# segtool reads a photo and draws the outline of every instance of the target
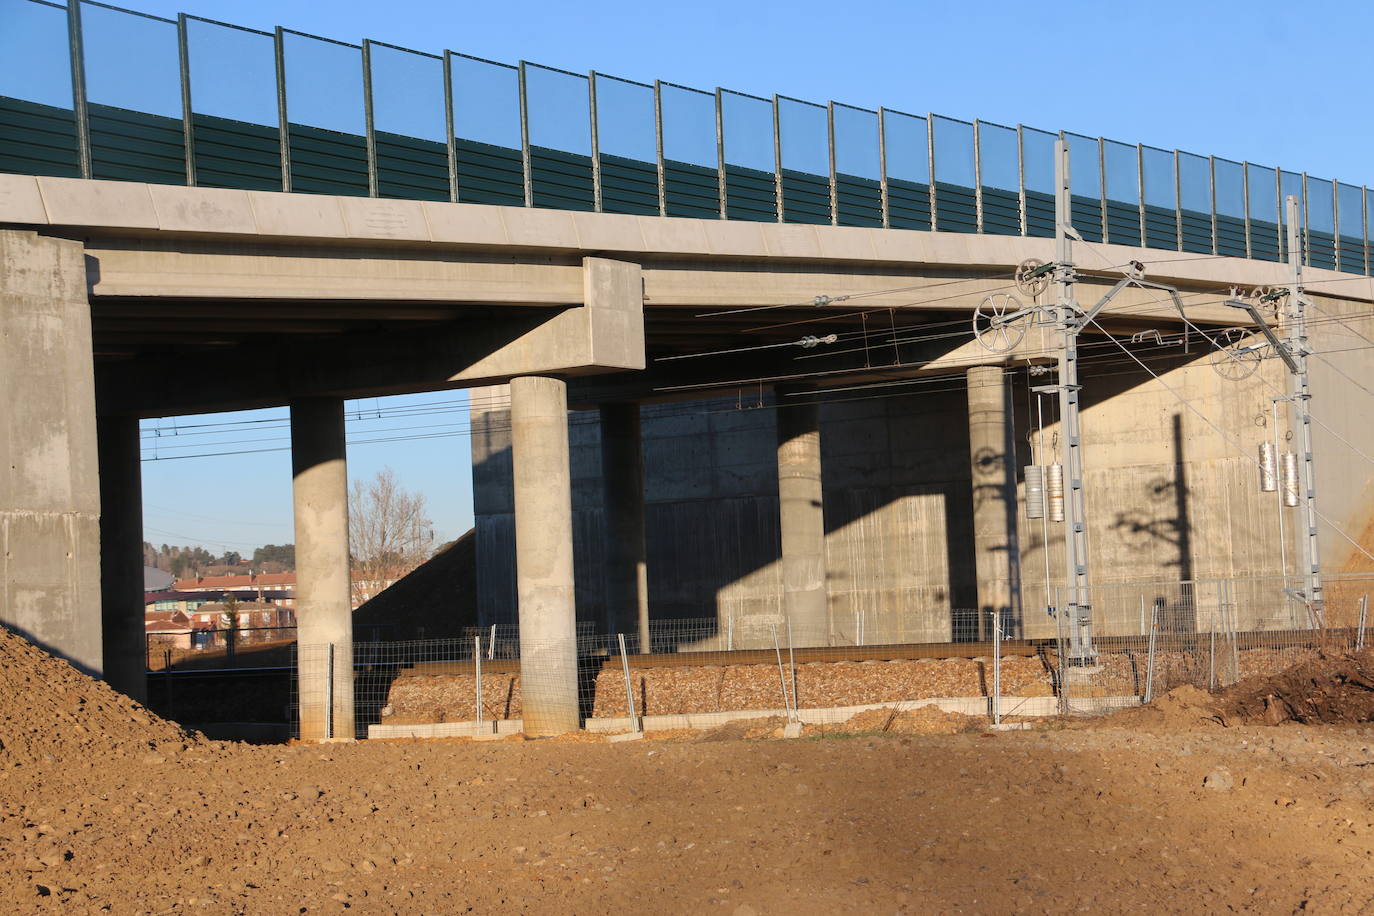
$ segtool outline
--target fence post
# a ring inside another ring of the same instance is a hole
[[[770,624],[770,628],[774,644],[780,682],[780,686],[788,718],[790,723],[792,717],[792,707],[788,695],[785,672],[781,656],[776,624]]]
[[[480,733],[482,729],[483,715],[482,651],[482,640],[480,635],[475,635],[474,640],[475,688],[476,712],[475,717],[475,732]]]
[[[226,667],[234,667],[237,627],[229,628],[226,635]]]
[[[631,732],[638,733],[642,731],[642,725],[636,713],[633,694],[633,687],[624,634],[617,634],[625,684],[627,703],[627,712],[629,717]]]
[[[1366,621],[1368,602],[1368,594],[1366,593],[1361,597],[1360,604],[1356,645],[1356,650],[1360,652],[1364,648],[1366,625]]]
[[[325,690],[325,724],[324,733],[326,738],[332,738],[334,730],[333,726],[334,704],[334,673],[335,647],[333,643],[329,643],[327,647],[327,658]]]
[[[1152,607],[1147,653],[1147,671],[1144,701],[1148,705],[1153,699],[1155,665],[1159,607],[1156,603]]]
[[[791,675],[792,699],[792,707],[794,711],[798,708],[797,680],[791,623],[789,618],[786,623],[787,627],[787,635],[789,650],[789,666]]]
[[[488,659],[494,659],[495,644],[496,640],[497,624],[492,624],[490,631],[490,635],[488,653]]]
[[[727,651],[733,651],[734,621],[733,613],[727,617]]]
[[[1215,659],[1216,635],[1215,625],[1211,630],[1210,639],[1209,670],[1208,689],[1212,690],[1216,689],[1217,685]]]
[[[992,619],[994,676],[993,681],[992,711],[993,725],[1001,725],[1001,707],[1000,703],[1001,681],[1001,616],[999,611],[995,610],[989,613]]]

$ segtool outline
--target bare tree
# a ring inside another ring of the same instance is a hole
[[[422,494],[409,492],[400,486],[395,473],[386,466],[368,481],[354,479],[349,498],[349,531],[354,607],[368,600],[424,562],[430,556],[433,536]]]

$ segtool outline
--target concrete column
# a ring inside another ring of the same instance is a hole
[[[794,645],[826,645],[830,643],[831,631],[828,608],[820,440],[819,404],[789,396],[780,388],[777,416],[777,460],[784,612],[792,628]]]
[[[518,610],[521,648],[521,686],[524,733],[533,736],[558,735],[580,728],[578,697],[572,519],[566,382],[555,378],[523,375],[510,381]]]
[[[645,536],[643,468],[640,409],[638,403],[612,403],[600,407],[601,446],[607,551],[607,633],[637,634],[641,653],[650,651]]]
[[[101,631],[99,491],[93,357],[84,250],[81,242],[40,236],[28,231],[0,230],[0,389],[5,401],[0,413],[0,624],[97,676],[103,669]]]
[[[101,416],[97,424],[101,507],[100,530],[100,556],[104,676],[109,685],[140,702],[146,702],[146,658],[140,438],[137,417]]]
[[[354,738],[353,665],[348,523],[348,489],[343,402],[337,398],[293,400],[290,409],[293,471],[297,585],[296,606],[298,629],[298,691],[301,739]]]
[[[1015,551],[1015,471],[1009,446],[1010,421],[1004,372],[999,366],[980,366],[967,369],[967,381],[973,509],[973,527],[979,610],[977,631],[980,638],[991,639],[990,613],[996,611],[1002,615],[1005,635],[1016,632],[1015,621],[1011,619],[1013,604],[1012,564]]]

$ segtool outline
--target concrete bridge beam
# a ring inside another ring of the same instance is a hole
[[[580,723],[578,696],[571,478],[567,418],[567,389],[564,380],[540,376],[521,376],[510,381],[517,587],[521,657],[521,685],[524,733],[531,736],[551,736],[578,730]]]
[[[348,496],[343,400],[321,398],[293,401],[290,408],[294,494],[297,590],[296,599],[298,631],[298,693],[300,704],[300,737],[304,740],[354,737],[354,718],[351,584],[349,563]]]

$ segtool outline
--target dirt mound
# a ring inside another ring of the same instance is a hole
[[[38,648],[4,627],[0,627],[0,769],[37,763],[48,766],[153,754],[163,744],[179,748],[190,742],[204,740],[159,717],[127,697]]]
[[[1287,721],[1305,723],[1350,724],[1374,721],[1374,648],[1355,653],[1320,651],[1312,658],[1271,676],[1245,679],[1223,692],[1217,699],[1219,710],[1228,723],[1239,723],[1275,725]]]
[[[984,726],[980,718],[953,712],[947,712],[932,704],[905,711],[898,707],[868,710],[857,714],[838,726],[831,726],[830,730],[853,732],[880,732],[902,734],[955,734],[979,730]]]
[[[1204,722],[1215,722],[1218,715],[1218,698],[1206,691],[1190,685],[1183,685],[1157,697],[1149,704],[1120,711],[1110,716],[1110,723],[1115,726],[1155,730],[1160,729],[1169,730],[1195,727]],[[1079,726],[1091,727],[1091,722],[1084,720]]]

